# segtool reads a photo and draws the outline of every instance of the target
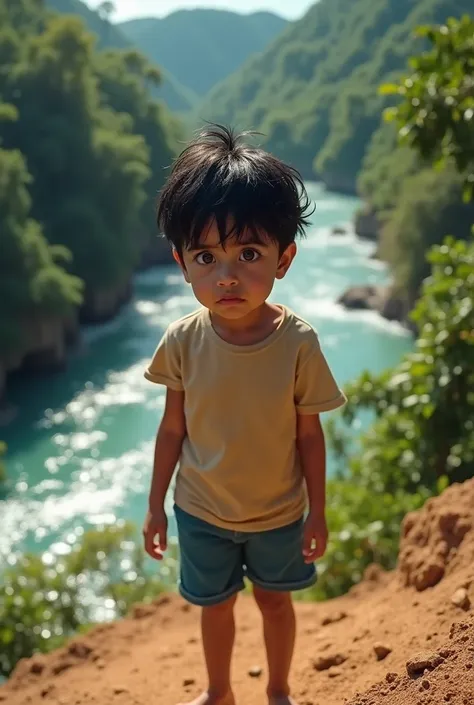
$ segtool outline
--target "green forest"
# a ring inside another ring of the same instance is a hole
[[[96,52],[93,39],[76,17],[51,15],[39,1],[0,1],[0,184],[2,252],[0,263],[0,344],[2,373],[23,363],[25,367],[60,366],[64,361],[66,343],[75,335],[78,320],[100,320],[112,316],[129,292],[132,274],[142,261],[152,263],[168,256],[156,234],[154,201],[181,136],[180,125],[164,106],[151,100],[149,89],[161,80],[160,72],[135,50]]]

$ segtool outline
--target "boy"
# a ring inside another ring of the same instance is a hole
[[[290,593],[315,583],[314,561],[324,554],[328,537],[325,516],[325,443],[318,414],[339,407],[346,401],[328,367],[314,329],[287,308],[267,301],[276,279],[284,278],[296,254],[295,238],[307,225],[311,206],[298,172],[264,151],[245,144],[229,130],[217,126],[207,130],[181,154],[159,199],[158,225],[172,245],[174,257],[203,308],[169,326],[145,374],[150,381],[167,386],[165,412],[157,436],[148,514],[144,526],[145,547],[150,556],[160,559],[166,549],[167,520],[163,504],[178,460],[175,505],[181,561],[180,592],[186,600],[202,607],[202,639],[209,682],[206,692],[190,705],[235,705],[229,677],[234,636],[233,606],[247,576],[253,584],[254,596],[262,614],[269,675],[267,691],[270,705],[292,705],[288,680],[295,639],[295,618]],[[307,502],[309,513],[303,520]]]

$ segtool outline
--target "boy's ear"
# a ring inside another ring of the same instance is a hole
[[[183,261],[177,250],[173,247],[172,250],[173,257],[176,262],[180,268],[187,283],[190,283],[190,281]]]
[[[276,274],[276,279],[283,279],[290,267],[295,256],[297,252],[297,248],[296,243],[291,243],[286,249],[281,256],[279,262]]]

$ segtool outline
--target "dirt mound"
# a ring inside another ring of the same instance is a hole
[[[444,647],[434,652],[424,652],[416,654],[406,661],[406,674],[401,676],[395,673],[388,673],[383,681],[371,688],[362,695],[357,694],[347,705],[378,705],[382,702],[386,705],[425,705],[437,703],[472,705],[474,696],[474,617],[469,620],[452,626],[448,641]]]
[[[456,571],[460,567],[474,560],[474,479],[462,485],[453,485],[444,492],[442,496],[429,500],[421,512],[415,512],[407,515],[402,526],[402,534],[398,566],[398,572],[405,586],[415,586],[418,591],[422,591],[437,584],[445,575]],[[469,540],[463,541],[469,532]]]
[[[342,598],[324,603],[298,603],[299,635],[293,671],[294,695],[302,705],[474,705],[474,579],[474,481],[452,487],[404,521],[398,569],[389,575],[375,566],[368,569],[363,581]],[[179,597],[170,594],[147,606],[138,605],[128,619],[99,627],[46,657],[40,655],[21,661],[7,684],[0,691],[0,701],[13,705],[148,705],[151,699],[159,705],[171,705],[194,698],[206,684],[199,641],[199,611],[184,604]],[[238,702],[247,705],[261,705],[265,700],[265,664],[259,615],[251,597],[242,597],[237,604],[238,633],[234,661],[234,683]]]

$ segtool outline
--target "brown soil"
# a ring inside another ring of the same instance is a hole
[[[388,574],[375,567],[368,570],[363,582],[342,598],[320,604],[297,604],[299,637],[292,678],[295,697],[303,705],[474,705],[474,604],[474,479],[467,483],[449,488],[441,497],[430,501],[423,510],[405,518],[398,570]],[[77,638],[66,647],[48,656],[37,656],[19,663],[12,677],[0,691],[0,700],[11,705],[146,705],[172,705],[196,696],[206,684],[199,642],[199,611],[186,605],[176,596],[164,596],[148,606],[137,606],[129,619],[98,627],[86,637]],[[237,604],[238,635],[233,668],[236,698],[241,705],[262,705],[265,701],[265,666],[259,615],[250,597],[242,597]]]

